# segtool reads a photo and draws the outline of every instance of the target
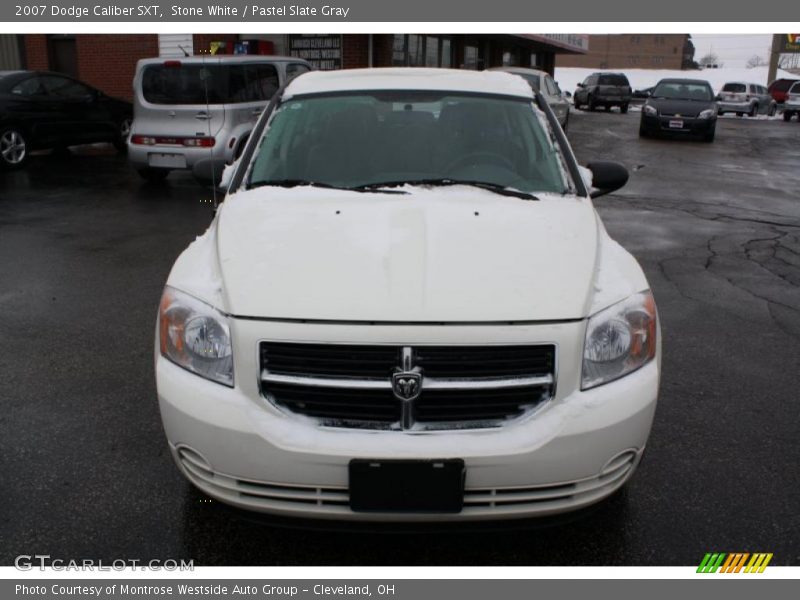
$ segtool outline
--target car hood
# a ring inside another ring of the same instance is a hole
[[[597,216],[589,199],[546,194],[538,200],[523,200],[465,186],[431,188],[405,187],[402,194],[360,193],[307,187],[255,189],[229,196],[217,216],[216,241],[221,297],[228,313],[238,316],[289,319],[426,322],[472,322],[576,319],[586,316],[591,300],[599,232]]]
[[[651,98],[647,103],[657,109],[659,114],[674,115],[679,115],[687,117],[695,117],[702,111],[713,107],[714,102],[708,101],[685,100],[673,99],[665,99]]]

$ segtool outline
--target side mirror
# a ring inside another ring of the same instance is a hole
[[[584,88],[585,86],[585,84],[581,82],[577,84],[577,87],[580,88]]]
[[[567,91],[564,94],[566,98],[572,98],[572,93]]]
[[[597,161],[587,164],[587,168],[592,172],[592,189],[590,196],[594,198],[616,191],[625,185],[629,178],[629,174],[626,168],[620,163],[608,161]]]
[[[196,181],[204,186],[215,187],[222,193],[226,193],[228,182],[223,182],[223,175],[226,169],[227,164],[224,158],[209,158],[203,159],[196,162],[192,169],[192,173]],[[230,170],[227,178],[230,179]]]

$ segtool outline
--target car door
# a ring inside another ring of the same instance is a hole
[[[110,122],[112,120],[107,108],[98,101],[100,93],[92,88],[74,79],[58,75],[49,75],[42,75],[42,83],[48,95],[58,106],[63,118],[61,128],[63,133],[60,142],[66,144],[90,143],[107,139],[113,127]]]
[[[566,99],[562,96],[561,92],[556,83],[549,75],[543,77],[544,82],[543,91],[546,97],[548,103],[555,114],[559,122],[563,125],[566,120],[569,107]]]
[[[35,146],[45,147],[63,135],[63,117],[58,103],[48,96],[38,75],[34,74],[14,84],[10,91],[11,99],[6,105],[7,113],[3,119],[15,124],[23,129],[29,135],[31,143]]]

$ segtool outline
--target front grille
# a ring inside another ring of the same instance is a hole
[[[316,418],[326,425],[339,427],[401,429],[442,429],[498,426],[523,415],[551,398],[555,387],[555,347],[550,345],[462,346],[415,346],[312,344],[262,342],[260,346],[261,388],[265,397],[277,406],[292,412]]]

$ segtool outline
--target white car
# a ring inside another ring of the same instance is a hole
[[[246,509],[293,516],[362,520],[475,520],[545,515],[578,509],[606,498],[626,482],[642,458],[656,407],[660,367],[660,340],[656,304],[637,260],[606,234],[591,198],[624,185],[628,171],[613,162],[580,168],[547,102],[519,77],[507,73],[405,68],[306,73],[292,81],[264,112],[240,160],[226,172],[227,195],[209,229],[181,254],[170,273],[159,309],[155,354],[157,391],[168,444],[181,471],[196,487],[217,500]]]

